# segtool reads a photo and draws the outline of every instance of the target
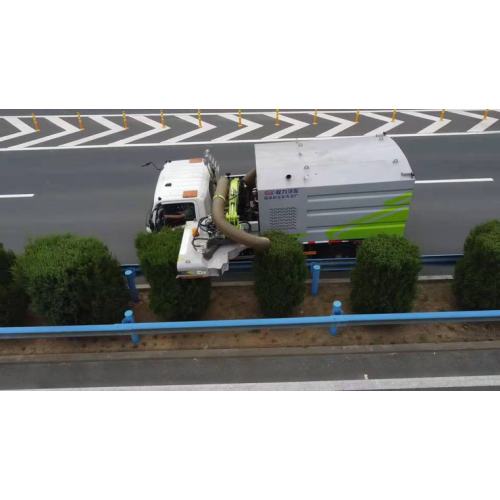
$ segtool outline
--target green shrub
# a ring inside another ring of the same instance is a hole
[[[471,232],[464,243],[464,257],[457,262],[455,269],[453,287],[458,306],[464,309],[500,309],[500,220],[493,220],[475,227]]]
[[[421,265],[418,247],[400,236],[392,235],[379,235],[364,241],[357,253],[357,262],[351,276],[351,305],[354,312],[361,313],[381,313],[404,312],[410,311],[416,295],[417,280]]]
[[[13,273],[13,269],[16,259],[14,252],[5,250],[0,242],[0,326],[21,326],[24,321],[28,304],[27,297],[19,283],[14,278]]]
[[[256,254],[254,270],[255,274],[255,291],[262,313],[267,316],[282,316],[291,314],[295,308],[303,302],[306,288],[307,269],[302,244],[293,236],[275,230],[264,235],[271,240],[271,246],[267,251]]]
[[[211,291],[211,284],[209,279],[177,279],[177,263],[182,237],[182,231],[166,228],[159,232],[153,233],[140,233],[136,239],[136,247],[142,271],[151,286],[150,299],[150,307],[153,312],[165,320],[192,320],[200,318],[208,308]]]
[[[119,322],[123,317],[123,313],[129,302],[129,294],[119,264],[103,243],[94,238],[80,237],[68,234],[37,238],[30,242],[16,264],[16,272],[23,284],[30,298],[33,311],[42,316],[51,324],[91,324]]]

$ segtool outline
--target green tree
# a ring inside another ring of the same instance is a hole
[[[354,312],[361,313],[381,313],[404,312],[410,311],[416,296],[418,274],[421,268],[421,264],[418,247],[401,236],[391,235],[379,235],[364,241],[358,251],[356,264],[351,276],[351,305]]]
[[[118,262],[111,254],[105,245],[95,238],[81,237],[69,234],[64,234],[37,238],[28,244],[23,255],[18,258],[16,265],[16,274],[24,286],[30,299],[33,311],[44,317],[51,324],[67,325],[72,324],[91,324],[120,322],[129,302],[129,294]]]
[[[464,242],[464,257],[458,261],[455,267],[453,287],[458,306],[463,309],[483,310],[500,308],[500,220],[493,220],[474,227]]]
[[[254,270],[255,276],[255,291],[262,313],[267,316],[282,316],[291,314],[304,300],[306,288],[307,269],[302,244],[293,236],[275,230],[264,235],[271,240],[271,246],[267,251],[256,254]]]
[[[16,259],[15,254],[11,251],[6,251],[0,242],[0,326],[22,326],[24,321],[28,305],[28,299],[20,283],[14,279],[13,269]]]
[[[200,318],[208,308],[211,291],[211,282],[208,278],[194,279],[177,279],[177,263],[183,232],[166,228],[159,232],[153,233],[140,233],[136,238],[136,248],[142,270],[151,287],[150,298],[150,307],[153,312],[168,321],[173,320],[192,320]]]

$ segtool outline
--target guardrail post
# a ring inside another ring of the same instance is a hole
[[[134,314],[132,310],[126,310],[124,314],[124,319],[123,317],[122,323],[125,324],[135,323],[135,321]],[[135,333],[131,333],[131,340],[134,345],[138,345],[140,342],[140,335],[134,332]]]
[[[132,301],[137,303],[138,301],[139,303],[139,296],[135,280],[136,276],[136,272],[135,269],[130,268],[125,270],[124,274],[126,278]]]
[[[318,264],[314,264],[312,267],[312,276],[311,293],[314,297],[315,296],[317,295],[319,290],[320,276],[321,266]]]
[[[338,315],[342,315],[343,313],[342,306],[342,302],[337,300],[333,302],[332,307],[332,314],[333,316]],[[332,335],[336,335],[337,333],[337,328],[335,324],[333,324],[330,329],[330,334]]]
[[[77,112],[77,119],[80,131],[81,130],[85,130],[84,124],[80,112]]]
[[[40,126],[37,118],[35,114],[36,113],[32,113],[32,120],[34,127],[36,131],[36,132],[40,132]]]

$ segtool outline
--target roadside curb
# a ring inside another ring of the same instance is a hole
[[[104,353],[80,353],[64,354],[0,356],[0,364],[43,363],[51,363],[108,361],[156,359],[201,358],[236,357],[322,355],[332,355],[385,353],[389,354],[405,352],[430,352],[468,350],[477,350],[500,349],[500,341],[461,342],[381,345],[335,346],[265,348],[217,349],[159,351],[139,351]]]

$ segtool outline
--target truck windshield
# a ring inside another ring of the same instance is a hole
[[[163,226],[174,227],[183,225],[188,221],[192,221],[196,218],[194,203],[175,203],[171,204],[164,204],[159,207],[158,211],[157,220],[158,226],[163,227]]]

